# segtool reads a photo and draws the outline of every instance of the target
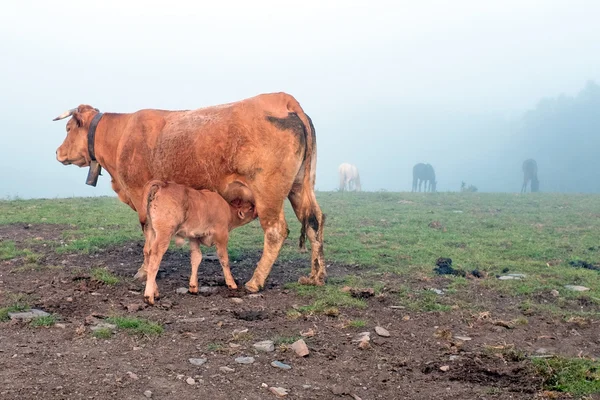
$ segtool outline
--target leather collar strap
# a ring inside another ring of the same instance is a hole
[[[91,122],[88,132],[88,150],[90,157],[91,161],[96,161],[94,149],[95,145],[95,134],[97,126],[99,122],[103,115],[103,113],[99,113],[94,116],[94,117]]]

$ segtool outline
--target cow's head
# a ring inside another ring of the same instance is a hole
[[[67,136],[56,152],[56,156],[58,161],[65,165],[73,164],[82,167],[89,166],[91,161],[88,149],[88,143],[87,136],[90,124],[93,118],[98,112],[98,110],[88,105],[81,105],[78,107],[67,111],[52,120],[55,121],[70,117],[72,117],[66,125]]]

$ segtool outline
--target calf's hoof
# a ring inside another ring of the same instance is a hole
[[[155,296],[144,296],[144,302],[149,305],[152,306],[153,306],[155,302],[154,297]]]
[[[190,294],[194,294],[194,295],[198,294],[198,286],[196,285],[189,285],[188,291]]]
[[[135,275],[134,274],[134,279],[137,279],[142,281],[146,279],[147,275],[146,271],[142,269],[139,269]]]

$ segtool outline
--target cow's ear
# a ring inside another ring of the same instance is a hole
[[[75,120],[78,127],[83,127],[85,122],[84,119],[83,114],[78,111],[74,113],[72,117]]]

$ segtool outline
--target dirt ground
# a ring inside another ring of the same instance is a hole
[[[527,322],[510,329],[493,323],[498,320],[509,321],[524,317],[516,299],[485,290],[485,286],[473,280],[467,300],[490,313],[475,313],[458,309],[450,312],[412,312],[403,307],[397,289],[402,283],[417,287],[442,289],[451,281],[443,276],[427,281],[388,275],[380,277],[387,284],[381,295],[369,297],[367,309],[341,309],[340,316],[308,315],[293,319],[287,312],[312,301],[284,288],[286,282],[296,282],[308,265],[304,262],[276,262],[265,289],[258,296],[226,289],[217,260],[202,260],[199,285],[218,288],[208,296],[175,293],[177,288],[188,287],[189,255],[181,251],[168,252],[163,260],[158,282],[162,297],[154,308],[142,305],[143,284],[131,279],[142,262],[142,243],[128,243],[90,255],[57,253],[43,241],[59,241],[65,226],[49,225],[30,226],[0,225],[0,239],[16,240],[18,248],[28,248],[43,255],[35,268],[24,268],[25,259],[18,258],[0,263],[0,300],[3,306],[10,304],[10,294],[27,294],[31,305],[59,316],[62,325],[36,328],[21,322],[0,322],[0,399],[145,399],[144,391],[151,391],[153,399],[190,398],[213,399],[277,399],[268,387],[286,387],[289,399],[530,399],[542,396],[540,377],[536,376],[529,362],[508,349],[513,347],[529,354],[600,357],[599,325],[594,321],[567,322],[547,315],[526,315]],[[120,330],[109,339],[94,339],[90,330],[92,320],[115,314],[134,316],[162,323],[166,331],[158,337],[139,337]],[[259,353],[252,347],[257,341],[297,337],[311,328],[316,334],[305,339],[311,353],[302,359],[284,344],[269,353]],[[232,265],[232,272],[241,285],[251,276],[259,254],[254,254]],[[91,267],[104,266],[122,279],[117,285],[106,285],[90,277]],[[359,275],[363,270],[333,263],[328,268],[330,278]],[[362,350],[353,340],[362,331],[371,331],[370,347]],[[252,365],[236,364],[235,357],[255,356]],[[378,325],[388,329],[390,337],[379,337],[373,330]],[[284,371],[269,364],[276,359],[292,366]],[[205,365],[193,366],[187,359],[199,357],[207,358]],[[365,320],[365,327],[348,327],[348,320]],[[234,330],[248,328],[248,334],[234,337]],[[219,367],[229,367],[235,371],[223,372]],[[461,340],[455,336],[467,336],[473,340]],[[234,296],[242,299],[241,304],[233,301]],[[195,384],[186,383],[191,376]]]

